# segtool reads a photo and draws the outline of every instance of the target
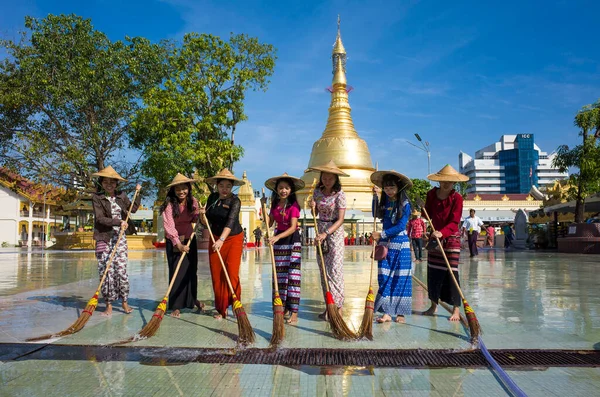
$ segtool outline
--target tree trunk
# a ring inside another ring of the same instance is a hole
[[[584,216],[584,208],[585,204],[584,200],[585,200],[582,196],[582,184],[581,177],[578,184],[578,191],[576,200],[575,213],[575,223],[582,223],[585,221]]]

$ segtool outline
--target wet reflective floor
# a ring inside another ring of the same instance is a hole
[[[493,373],[487,369],[443,368],[439,369],[285,366],[277,365],[235,364],[220,365],[190,362],[176,366],[117,360],[27,359],[12,360],[2,355],[2,344],[22,343],[27,338],[64,329],[76,319],[98,285],[97,270],[93,252],[31,252],[2,249],[0,253],[0,361],[0,395],[113,395],[400,395],[508,395]],[[482,250],[477,260],[463,258],[461,266],[461,285],[482,326],[488,349],[555,349],[600,350],[600,261],[598,257],[527,251]],[[406,324],[374,324],[374,341],[344,342],[332,338],[326,323],[316,317],[324,308],[314,249],[304,249],[302,268],[302,297],[298,326],[287,326],[282,348],[343,349],[469,349],[468,337],[462,325],[448,322],[448,314],[441,307],[436,317],[408,316]],[[146,324],[169,283],[164,251],[135,251],[129,253],[130,305],[136,310],[128,316],[116,308],[111,318],[101,317],[102,303],[82,332],[52,342],[63,345],[102,345],[117,342],[133,335]],[[232,348],[236,347],[237,327],[234,319],[216,321],[211,317],[212,293],[206,252],[199,252],[199,299],[208,304],[206,314],[183,311],[180,319],[165,317],[155,337],[130,344],[141,347],[166,347],[173,356],[186,354],[186,348]],[[257,335],[256,348],[267,348],[272,328],[270,255],[264,250],[245,250],[241,268],[242,302]],[[546,368],[507,371],[528,395],[595,395],[600,386],[600,368]],[[356,330],[361,323],[369,281],[370,248],[352,247],[346,250],[344,268],[346,288],[344,319]],[[413,284],[413,309],[422,311],[428,307],[427,292]],[[426,281],[426,264],[415,264],[415,276]]]

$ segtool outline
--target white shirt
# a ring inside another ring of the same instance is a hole
[[[467,230],[469,232],[478,232],[478,234],[481,230],[480,226],[483,226],[483,223],[480,218],[476,216],[472,217],[468,216],[470,217],[465,218],[463,225],[463,228]]]

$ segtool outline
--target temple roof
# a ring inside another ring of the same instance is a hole
[[[51,205],[56,205],[66,193],[65,188],[59,188],[49,185],[44,185],[30,181],[30,180],[4,167],[0,167],[0,185],[1,185],[26,198],[34,203],[44,203],[44,192],[46,192],[45,199],[45,203]]]

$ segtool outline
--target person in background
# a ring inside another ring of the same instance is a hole
[[[495,239],[495,229],[493,225],[491,224],[489,225],[488,225],[486,229],[487,235],[487,245],[490,247],[494,247]]]
[[[474,257],[478,255],[477,242],[478,237],[481,230],[481,226],[483,226],[483,223],[480,218],[475,215],[476,211],[473,209],[469,209],[469,217],[465,218],[462,228],[463,232],[467,231],[470,257]]]
[[[423,237],[426,230],[426,226],[424,221],[421,217],[421,213],[415,209],[412,214],[413,218],[409,222],[407,226],[407,231],[408,235],[411,240],[415,257],[415,263],[419,263],[422,262]]]

